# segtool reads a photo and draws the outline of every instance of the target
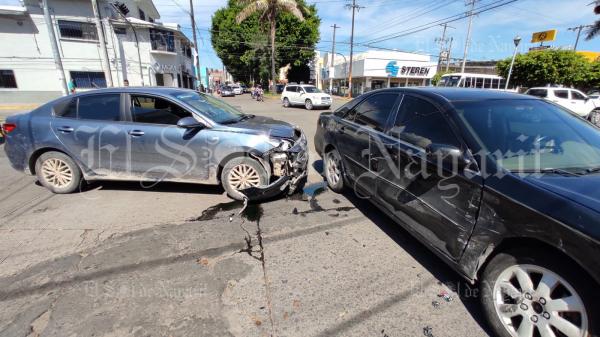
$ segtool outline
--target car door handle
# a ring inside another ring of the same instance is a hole
[[[64,133],[70,133],[74,131],[74,128],[69,126],[60,126],[62,127],[58,127],[57,130]]]
[[[139,137],[144,135],[145,133],[143,131],[139,130],[131,130],[128,132],[130,136]]]
[[[345,128],[346,130],[345,126],[340,126],[337,128],[337,132],[340,134],[344,134],[345,132]]]

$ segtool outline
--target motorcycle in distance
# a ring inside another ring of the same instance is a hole
[[[259,84],[258,86],[253,87],[251,91],[251,98],[257,101],[264,101],[264,93],[262,88]]]

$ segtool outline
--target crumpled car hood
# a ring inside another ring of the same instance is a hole
[[[544,175],[541,177],[533,177],[531,176],[526,178],[527,181],[537,186],[545,189],[596,211],[596,212],[600,212],[600,174],[593,174],[579,177],[571,177],[551,175]]]
[[[238,132],[247,132],[257,134],[263,134],[278,138],[294,138],[295,129],[294,126],[288,123],[268,117],[256,116],[254,117],[228,126]]]

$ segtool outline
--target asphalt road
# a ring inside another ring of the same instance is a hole
[[[478,303],[477,292],[421,244],[366,201],[350,195],[340,195],[324,189],[319,171],[322,162],[313,152],[306,193],[259,204],[251,204],[240,216],[241,203],[229,201],[220,188],[182,184],[160,184],[148,190],[135,183],[97,182],[82,192],[69,195],[54,195],[37,185],[34,178],[11,170],[2,150],[0,156],[0,248],[0,336],[374,336],[479,336],[487,335]],[[226,99],[249,113],[272,116],[298,125],[305,130],[311,147],[319,111],[309,111],[299,108],[282,108],[276,99],[256,103],[245,96]],[[436,296],[445,289],[454,299],[448,302]]]

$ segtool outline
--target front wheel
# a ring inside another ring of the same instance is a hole
[[[596,336],[598,324],[597,308],[595,304],[598,296],[589,278],[569,261],[546,252],[523,249],[500,253],[491,260],[484,272],[481,285],[482,303],[484,311],[492,328],[498,336],[509,337],[531,337],[538,336],[563,337],[581,337]]]
[[[589,119],[591,123],[598,127],[600,127],[600,110],[593,110],[590,114]]]
[[[288,98],[287,97],[283,99],[283,106],[287,108],[290,106],[290,103]]]
[[[226,163],[221,174],[221,184],[230,197],[236,200],[244,200],[244,195],[238,191],[253,187],[263,186],[268,184],[268,178],[267,173],[263,166],[257,161],[251,158],[245,157],[238,157],[240,158],[235,158]]]
[[[340,155],[337,150],[334,149],[326,153],[324,163],[324,167],[325,175],[329,188],[335,192],[339,193],[343,192],[344,188],[343,168]]]
[[[308,110],[312,110],[313,108],[313,104],[311,100],[309,99],[308,98],[305,102],[305,108]]]

